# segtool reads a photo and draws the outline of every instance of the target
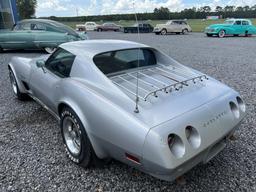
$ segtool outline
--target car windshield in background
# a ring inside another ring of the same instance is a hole
[[[139,67],[143,67],[147,66],[156,65],[156,59],[154,54],[152,50],[146,49],[127,49],[129,50],[124,50],[108,52],[96,55],[93,60],[97,67],[105,74],[115,73],[118,72],[138,67],[139,63]]]
[[[233,24],[234,22],[234,20],[227,20],[226,19],[225,24]]]

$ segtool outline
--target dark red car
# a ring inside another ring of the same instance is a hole
[[[120,30],[122,26],[118,25],[114,23],[104,23],[104,24],[97,26],[97,30],[98,32],[105,31],[120,31]]]

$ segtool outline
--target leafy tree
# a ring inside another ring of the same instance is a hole
[[[227,6],[224,8],[225,12],[233,12],[235,8],[235,6]]]
[[[243,7],[239,6],[240,7],[236,7],[236,11],[243,11],[244,10]]]
[[[32,17],[33,15],[34,17],[36,7],[37,5],[37,0],[17,0],[16,2],[19,13],[20,18],[23,19],[27,19]]]
[[[223,10],[224,9],[220,6],[216,6],[215,11],[218,12],[222,12]]]
[[[244,11],[249,11],[250,9],[250,7],[248,6],[244,6],[243,10],[244,8]]]

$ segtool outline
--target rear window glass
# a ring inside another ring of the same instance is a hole
[[[139,67],[143,67],[147,66],[156,65],[156,60],[155,55],[152,50],[146,49],[130,49],[126,50],[123,50],[108,52],[96,55],[93,60],[97,67],[105,74],[115,73],[118,72],[138,67],[138,63],[139,63]]]

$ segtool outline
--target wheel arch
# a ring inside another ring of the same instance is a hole
[[[10,63],[9,65],[8,63],[8,70],[11,70],[13,73],[17,82],[19,89],[20,92],[22,93],[26,93],[27,92],[25,87],[21,80],[19,79],[16,71],[14,66]]]
[[[64,108],[67,107],[73,110],[79,118],[82,123],[84,128],[91,143],[95,153],[96,154],[98,158],[102,159],[107,158],[109,157],[106,151],[102,148],[100,144],[94,136],[93,136],[89,126],[88,121],[84,114],[83,113],[81,108],[74,102],[70,100],[64,100],[59,103],[57,107],[59,118],[61,115],[61,113]]]

